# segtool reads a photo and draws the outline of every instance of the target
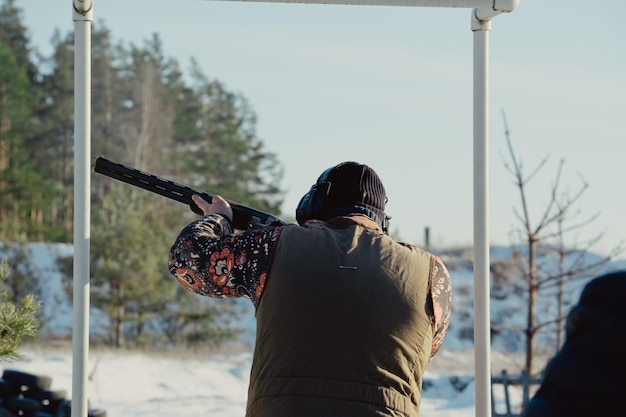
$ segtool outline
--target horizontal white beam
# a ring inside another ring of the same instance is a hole
[[[520,0],[216,0],[219,1],[236,1],[253,2],[276,3],[293,3],[316,4],[356,5],[385,6],[425,7],[445,7],[468,8],[479,8],[488,9],[501,12],[510,12],[514,10]]]

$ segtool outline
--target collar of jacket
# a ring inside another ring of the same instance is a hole
[[[352,215],[346,216],[341,216],[335,217],[325,221],[314,219],[307,221],[305,224],[319,223],[328,225],[334,228],[346,228],[356,224],[369,229],[373,229],[382,232],[382,230],[378,224],[378,223],[373,220],[365,215],[359,214]]]

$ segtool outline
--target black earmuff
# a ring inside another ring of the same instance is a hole
[[[308,220],[321,217],[324,211],[326,202],[332,186],[328,179],[330,173],[335,167],[331,167],[324,171],[320,176],[317,181],[305,195],[301,199],[296,209],[296,219],[299,225],[303,225]]]

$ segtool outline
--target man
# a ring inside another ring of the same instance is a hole
[[[216,196],[211,204],[194,195],[194,201],[206,215],[183,229],[170,252],[169,269],[182,285],[199,294],[214,297],[248,297],[256,308],[257,328],[246,415],[250,417],[276,417],[419,416],[423,371],[443,341],[450,317],[451,285],[447,269],[439,258],[413,246],[394,242],[386,233],[388,218],[384,211],[387,198],[381,179],[369,166],[346,161],[326,170],[299,203],[295,214],[299,225],[274,226],[235,232],[231,228],[232,210],[223,198]]]
[[[540,387],[529,403],[523,415],[527,417],[575,417],[623,415],[624,409],[624,379],[626,375],[626,361],[624,357],[626,348],[626,270],[612,272],[595,278],[585,285],[578,302],[568,314],[566,322],[566,340],[561,348],[548,364]]]

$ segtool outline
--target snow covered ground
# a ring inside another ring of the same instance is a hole
[[[138,417],[142,416],[161,417],[183,416],[190,417],[210,416],[215,417],[244,417],[251,357],[249,352],[227,355],[218,354],[169,356],[165,354],[148,354],[92,350],[89,354],[87,372],[89,376],[86,390],[91,409],[104,409],[109,417]],[[431,417],[474,417],[474,394],[473,383],[469,382],[464,391],[458,392],[450,382],[451,370],[445,365],[445,370],[439,371],[433,362],[433,370],[427,373],[428,386],[422,404],[423,415]],[[13,369],[52,377],[52,390],[66,390],[70,399],[72,384],[72,356],[70,348],[58,348],[47,351],[40,347],[25,350],[23,360],[4,365],[2,369]],[[465,380],[471,381],[470,374],[466,373]],[[463,372],[453,372],[457,376],[463,376]],[[464,361],[459,355],[458,361]]]

